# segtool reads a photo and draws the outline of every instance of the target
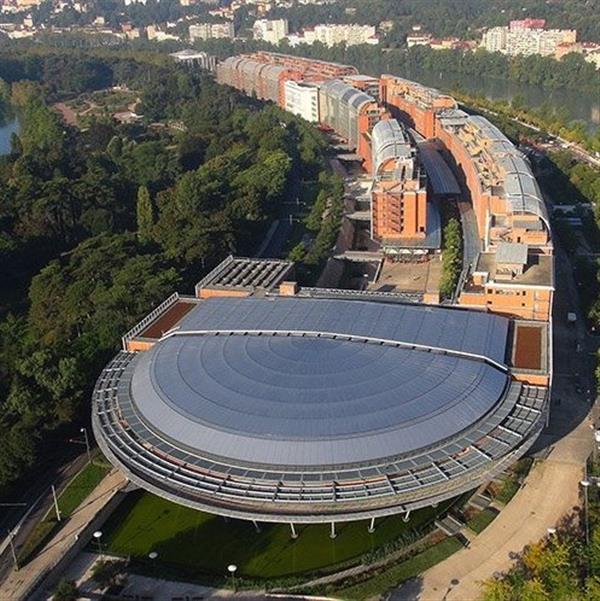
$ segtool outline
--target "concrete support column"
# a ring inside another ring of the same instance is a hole
[[[257,533],[260,533],[261,531],[261,529],[257,521],[255,520],[252,521],[252,522]]]
[[[375,530],[375,517],[371,518],[368,530],[369,533],[373,533]]]
[[[293,523],[290,523],[291,535],[292,539],[297,539],[298,537],[298,535],[295,529],[295,527]]]
[[[411,512],[409,509],[402,518],[404,522],[408,522],[410,518],[410,514]]]
[[[335,526],[335,522],[331,522],[330,537],[331,539],[335,539],[337,535],[336,534]]]

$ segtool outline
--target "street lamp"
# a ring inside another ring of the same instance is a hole
[[[101,538],[103,534],[102,531],[98,530],[93,533],[93,538],[95,539],[98,546],[99,555],[101,560],[103,558],[102,549]]]
[[[151,551],[148,555],[149,560],[150,558],[152,569],[152,573],[153,577],[156,577],[155,566],[155,562],[159,554],[155,551]]]
[[[81,430],[80,431],[84,436],[88,461],[88,463],[91,463],[91,457],[89,441],[87,430],[87,428],[83,427],[79,429]]]
[[[19,569],[18,559],[17,556],[13,540],[14,535],[15,536],[13,531],[9,529],[8,534],[8,540],[15,571],[18,571]]]
[[[584,490],[584,507],[585,529],[585,534],[586,546],[589,546],[589,531],[588,508],[588,490],[591,484],[589,480],[585,479],[579,482]]]
[[[227,568],[228,572],[231,574],[232,582],[232,587],[235,593],[236,588],[235,575],[236,570],[237,572],[237,566],[234,564],[229,564]]]

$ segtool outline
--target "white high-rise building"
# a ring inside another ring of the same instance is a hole
[[[374,26],[353,24],[321,24],[314,27],[315,41],[318,41],[329,47],[333,46],[337,44],[344,43],[348,46],[363,44],[377,44],[379,40],[376,35],[376,29]]]
[[[575,44],[577,32],[573,30],[545,29],[533,27],[525,27],[521,25],[521,21],[516,21],[509,27],[495,27],[487,30],[484,34],[482,40],[482,47],[491,52],[501,52],[512,56],[521,55],[531,55],[554,56],[560,44]]]
[[[313,85],[296,82],[292,80],[287,80],[284,85],[285,99],[285,109],[290,112],[307,120],[314,123],[319,121],[319,111],[318,88]]]
[[[198,40],[205,40],[213,38],[234,38],[234,25],[230,22],[226,22],[224,23],[200,23],[189,26],[189,36],[191,41]]]
[[[494,27],[487,30],[483,35],[482,44],[485,49],[490,52],[506,52],[507,37],[508,29],[507,27]]]
[[[254,39],[264,41],[276,45],[288,35],[288,21],[285,19],[277,19],[273,20],[263,19],[257,19],[253,26],[253,35]]]

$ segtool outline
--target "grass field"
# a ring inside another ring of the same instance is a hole
[[[477,513],[471,518],[467,521],[466,525],[477,534],[481,533],[497,516],[499,512],[492,508],[487,508]]]
[[[138,491],[129,495],[103,528],[108,553],[144,558],[152,551],[158,552],[160,562],[185,574],[224,574],[228,564],[236,563],[240,577],[251,579],[277,579],[309,572],[330,571],[332,566],[359,558],[363,555],[427,525],[433,520],[436,511],[444,511],[441,506],[436,510],[429,508],[413,513],[409,522],[405,524],[399,516],[384,518],[377,521],[375,533],[369,535],[365,521],[337,525],[337,539],[329,539],[329,525],[296,526],[300,536],[295,540],[291,539],[289,525],[261,525],[261,533],[257,533],[251,522],[224,519],[177,505],[145,492]]]
[[[462,548],[462,544],[455,538],[451,537],[444,540],[405,561],[387,568],[381,573],[361,583],[342,589],[329,592],[329,595],[342,599],[355,599],[361,601],[384,594],[401,583],[420,574],[448,557]]]

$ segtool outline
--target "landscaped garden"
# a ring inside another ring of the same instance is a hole
[[[332,572],[346,565],[358,562],[366,556],[377,556],[377,550],[396,546],[399,539],[409,544],[430,528],[436,515],[445,511],[450,503],[414,512],[407,523],[399,516],[377,519],[375,533],[369,534],[367,521],[336,524],[336,539],[329,538],[329,524],[303,526],[296,525],[299,537],[292,540],[288,524],[260,524],[261,531],[257,532],[251,522],[229,520],[180,506],[145,492],[138,491],[129,495],[103,528],[105,534],[103,540],[109,553],[136,558],[143,563],[152,551],[158,553],[157,567],[197,580],[222,578],[229,564],[238,565],[238,576],[251,580],[274,580],[303,575]]]

